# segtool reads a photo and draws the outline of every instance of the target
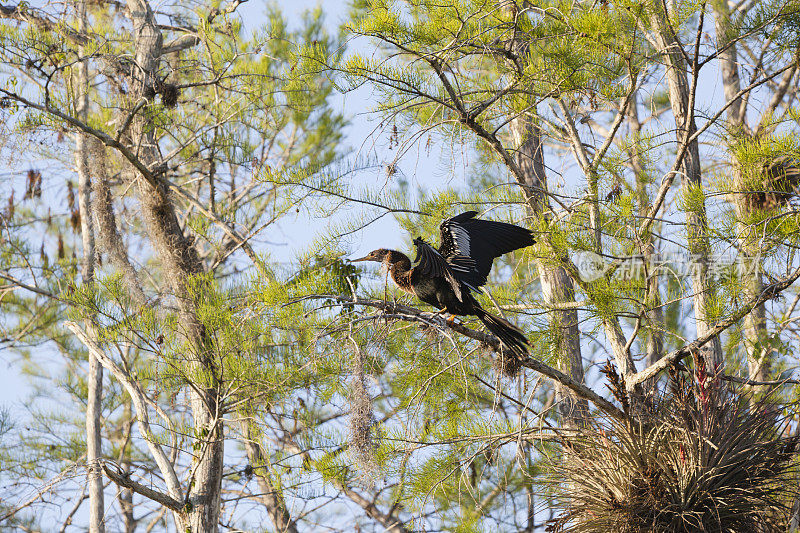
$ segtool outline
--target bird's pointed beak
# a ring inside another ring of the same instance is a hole
[[[369,261],[370,259],[369,255],[364,257],[356,259],[351,259],[350,262],[358,262]]]

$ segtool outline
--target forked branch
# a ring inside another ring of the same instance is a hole
[[[166,482],[170,497],[181,501],[182,497],[179,481],[172,465],[160,445],[152,438],[145,396],[138,383],[134,381],[128,373],[117,365],[81,327],[76,322],[65,322],[65,327],[72,331],[76,336],[107,370],[111,372],[129,394],[136,410],[139,429],[140,433],[147,443],[148,447]]]

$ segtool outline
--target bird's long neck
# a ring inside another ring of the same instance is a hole
[[[410,286],[409,275],[411,268],[411,262],[408,256],[398,251],[390,250],[384,261],[385,264],[394,282],[403,290],[410,291]]]
[[[389,253],[384,260],[384,263],[387,267],[389,271],[393,276],[398,275],[402,275],[411,269],[411,262],[408,256],[398,251],[393,250],[389,250]]]

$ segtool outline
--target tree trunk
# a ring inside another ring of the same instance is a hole
[[[86,424],[87,444],[88,488],[90,505],[89,528],[90,533],[104,533],[104,499],[102,471],[99,462],[102,454],[101,426],[103,370],[98,360],[89,352],[88,359]],[[89,153],[86,135],[80,132],[75,135],[75,159],[78,176],[78,202],[83,252],[82,269],[82,283],[93,283],[95,260],[95,244],[93,222],[91,210],[91,184],[88,166]],[[88,115],[88,66],[86,61],[80,61],[75,66],[76,117],[85,123]],[[76,5],[79,31],[86,32],[86,3],[80,0]],[[78,55],[84,57],[84,46],[78,46]]]
[[[713,5],[720,69],[726,102],[734,102],[727,110],[728,127],[735,133],[746,135],[751,134],[746,122],[745,110],[741,106],[742,98],[737,96],[741,89],[738,61],[737,47],[732,41],[729,9],[726,0],[717,0]],[[744,284],[744,299],[750,299],[760,294],[764,289],[761,271],[761,262],[757,231],[745,223],[753,214],[753,206],[746,194],[738,194],[733,196],[737,215],[737,233],[739,238],[741,259],[739,273]],[[765,308],[762,303],[744,318],[744,343],[748,364],[748,375],[751,380],[766,381],[770,378],[770,363],[765,344],[767,335]],[[741,174],[735,169],[739,166],[734,160],[735,181],[741,183]]]
[[[647,279],[647,294],[645,314],[646,325],[645,368],[653,364],[663,356],[664,333],[664,314],[660,294],[659,284],[660,278],[655,260],[655,239],[653,231],[648,231],[642,244],[642,259],[646,269]],[[646,217],[650,204],[650,198],[647,190],[648,178],[639,149],[641,126],[638,115],[638,97],[634,95],[628,109],[628,120],[633,140],[633,145],[630,151],[631,167],[634,173],[639,206],[639,217]],[[652,391],[655,386],[655,378],[644,384],[646,390]]]
[[[167,185],[160,180],[161,163],[153,126],[140,115],[131,124],[132,138],[139,143],[136,147],[142,162],[153,171],[155,183],[141,177],[136,178],[142,211],[153,247],[160,261],[166,279],[179,304],[179,317],[187,337],[193,347],[193,353],[189,354],[191,371],[207,379],[207,385],[189,389],[190,404],[194,421],[194,434],[198,447],[192,463],[191,476],[188,482],[188,525],[193,533],[213,533],[218,531],[221,500],[221,487],[224,452],[223,415],[218,393],[220,380],[205,329],[197,317],[195,302],[187,284],[203,270],[191,239],[185,236],[178,221]],[[145,98],[151,99],[159,84],[158,69],[162,43],[162,37],[149,4],[144,0],[128,0],[127,4],[135,31],[135,65],[132,75],[133,96],[138,99]]]
[[[515,177],[525,196],[529,212],[537,220],[548,219],[550,210],[541,133],[533,118],[525,113],[514,118],[509,124],[513,143],[517,150],[515,156],[517,171]],[[577,309],[553,309],[548,314],[552,331],[557,332],[557,337],[552,349],[552,354],[560,370],[580,383],[584,383],[584,370],[582,361]],[[574,283],[565,269],[540,260],[537,264],[544,300],[555,308],[558,304],[575,301]],[[555,381],[559,410],[566,426],[581,426],[588,415],[588,402],[579,398]],[[521,62],[526,57],[528,46],[517,28],[516,20],[521,15],[515,0],[499,0],[498,5],[514,25],[510,47]],[[512,66],[520,69],[521,64]]]
[[[517,163],[522,173],[517,179],[524,192],[530,213],[537,219],[548,218],[549,202],[546,193],[546,178],[541,135],[537,127],[530,118],[522,116],[511,121],[511,129],[515,145],[519,146],[517,153]],[[556,343],[552,348],[559,369],[580,383],[584,382],[584,371],[582,362],[577,310],[573,309],[552,310],[548,313],[552,330],[558,332]],[[575,296],[573,281],[563,267],[555,267],[541,259],[537,264],[545,303],[555,307],[559,304],[574,301]],[[563,386],[555,382],[560,411],[566,426],[580,426],[588,415],[588,402],[577,398]]]
[[[702,193],[702,178],[698,141],[688,139],[697,131],[690,97],[692,93],[687,73],[688,67],[681,52],[682,46],[668,24],[668,16],[660,0],[652,1],[653,13],[651,17],[659,52],[663,58],[669,91],[669,98],[676,126],[676,134],[679,152],[684,145],[685,151],[680,167],[684,193],[693,199]],[[708,314],[716,293],[709,277],[708,268],[711,256],[704,197],[702,201],[692,200],[686,212],[688,250],[690,255],[688,264],[692,284],[696,332],[698,338],[714,327],[715,319]],[[703,348],[703,356],[709,370],[715,372],[720,370],[724,364],[720,339],[716,337]]]
[[[715,29],[717,44],[718,58],[723,85],[723,89],[726,102],[734,102],[727,110],[728,125],[733,128],[734,132],[746,132],[747,128],[745,117],[745,111],[742,107],[742,98],[739,94],[741,86],[738,64],[738,56],[736,44],[731,41],[730,11],[726,0],[717,0],[711,3],[714,11]]]
[[[104,500],[102,471],[98,460],[102,457],[101,448],[101,409],[103,368],[94,356],[89,355],[88,398],[86,419],[87,441],[87,463],[89,467],[90,526],[90,533],[101,533],[105,532],[104,521]]]

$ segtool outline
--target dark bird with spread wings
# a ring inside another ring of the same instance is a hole
[[[382,249],[374,250],[364,257],[352,261],[375,261],[385,265],[393,280],[401,290],[413,294],[422,301],[453,315],[473,315],[478,317],[491,333],[498,337],[504,350],[514,355],[519,359],[524,359],[528,352],[528,340],[520,329],[506,320],[491,314],[484,310],[472,294],[485,284],[495,258],[514,250],[532,245],[535,241],[530,230],[511,224],[474,218],[479,214],[475,211],[468,211],[442,222],[440,226],[441,244],[438,250],[420,238],[413,239],[417,254],[414,267],[407,255],[394,250]],[[503,363],[503,368],[510,373],[514,373],[516,366]]]

